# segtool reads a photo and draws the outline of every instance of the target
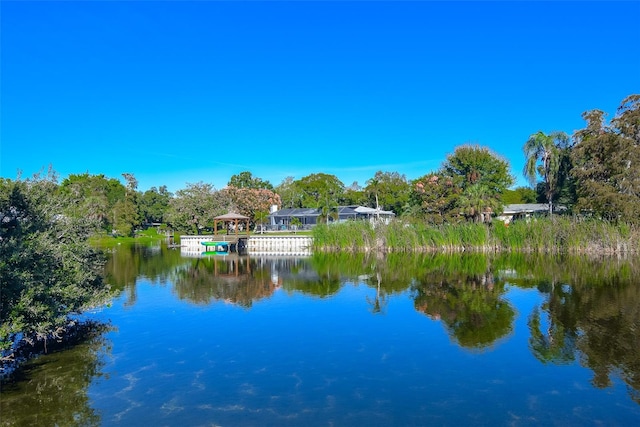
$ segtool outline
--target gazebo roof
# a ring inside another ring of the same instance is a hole
[[[246,220],[251,219],[247,216],[241,215],[242,214],[232,213],[226,213],[228,214],[221,215],[214,218],[216,220]]]

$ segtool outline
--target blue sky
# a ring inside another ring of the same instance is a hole
[[[20,169],[25,177],[51,165],[62,177],[87,172],[122,179],[121,173],[134,173],[142,190],[166,184],[172,192],[202,180],[222,189],[233,174],[247,171],[276,185],[289,175],[297,179],[320,172],[336,175],[346,186],[356,181],[363,186],[378,170],[403,173],[410,180],[437,169],[456,146],[468,143],[486,146],[508,159],[519,184],[524,185],[522,145],[532,132],[562,130],[569,133],[583,127],[582,112],[598,108],[612,116],[623,98],[640,90],[640,2],[430,2],[339,2],[101,1],[1,1],[1,131],[0,176],[14,179]]]

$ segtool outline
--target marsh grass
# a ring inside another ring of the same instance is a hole
[[[598,254],[637,253],[640,248],[640,229],[626,224],[614,224],[600,220],[564,217],[556,217],[535,219],[530,221],[517,221],[507,226],[498,220],[491,225],[471,223],[449,224],[431,227],[420,223],[414,223],[397,220],[387,225],[381,224],[373,225],[363,221],[350,221],[343,223],[327,225],[319,225],[313,229],[314,245],[315,250],[336,251],[429,252],[505,252]]]
[[[325,224],[320,224],[313,228],[314,247],[317,249],[332,251],[346,250],[356,252],[363,250],[368,251],[374,245],[375,239],[375,231],[369,224],[361,221],[349,221],[344,223],[327,225]]]

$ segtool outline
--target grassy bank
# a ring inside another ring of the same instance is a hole
[[[89,240],[89,242],[93,247],[110,248],[121,244],[129,243],[148,244],[155,243],[163,240],[167,238],[164,234],[158,234],[156,228],[150,228],[148,229],[137,233],[135,237],[115,237],[110,235],[104,234],[92,236]]]
[[[466,251],[489,252],[508,252],[597,254],[640,253],[640,228],[623,224],[615,225],[604,221],[559,217],[553,217],[534,220],[529,222],[522,221],[513,223],[507,226],[497,220],[492,225],[465,223],[433,227],[420,223],[409,223],[398,220],[386,225],[379,225],[374,228],[367,222],[352,221],[328,226],[319,224],[314,230],[314,249],[324,251],[336,251],[367,252],[371,251],[394,252],[461,252]]]

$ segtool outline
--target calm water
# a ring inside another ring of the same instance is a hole
[[[20,381],[2,386],[1,425],[299,426],[438,425],[640,425],[640,260],[461,256],[389,256],[385,258],[318,255],[306,258],[289,258],[273,256],[183,257],[179,251],[162,248],[122,247],[113,253],[106,271],[118,293],[112,304],[87,315],[110,324],[108,331],[72,349],[40,357],[20,373]]]

